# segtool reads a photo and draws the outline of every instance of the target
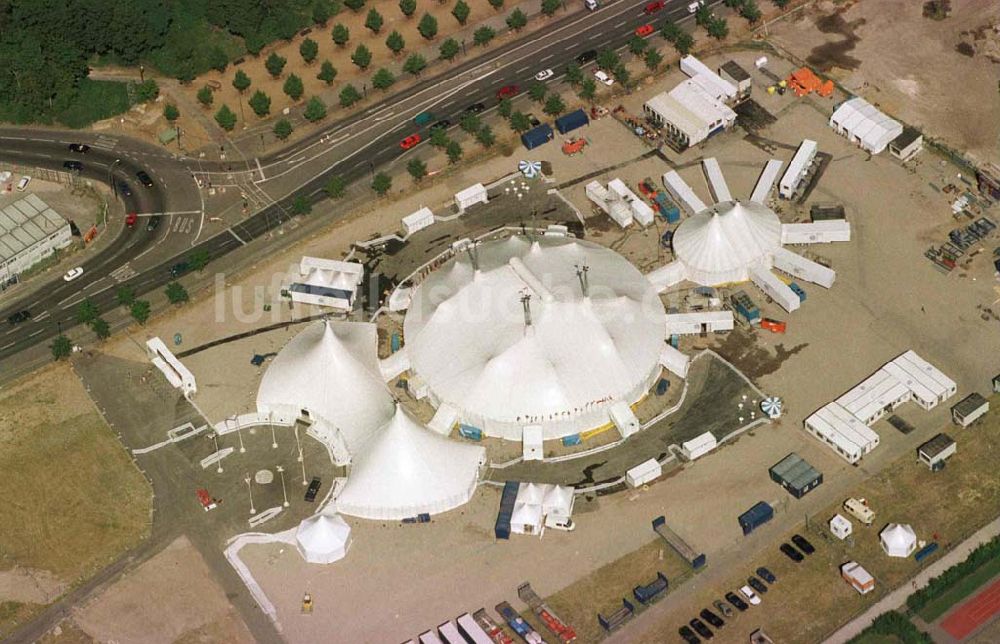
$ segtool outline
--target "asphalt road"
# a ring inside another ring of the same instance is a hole
[[[254,241],[290,219],[293,201],[302,194],[314,203],[325,198],[323,187],[333,175],[353,182],[376,170],[405,161],[412,152],[400,149],[399,141],[417,131],[427,138],[427,131],[415,127],[411,119],[424,110],[456,123],[468,106],[481,102],[488,110],[496,107],[498,89],[514,84],[525,90],[540,69],[550,68],[557,72],[547,83],[560,82],[565,65],[585,51],[623,47],[639,25],[690,18],[685,0],[674,0],[650,16],[643,11],[645,3],[614,2],[597,11],[572,15],[552,23],[545,29],[454,66],[382,101],[364,112],[339,121],[281,151],[262,158],[251,158],[238,148],[229,149],[225,160],[210,161],[174,156],[159,148],[120,138],[114,150],[105,151],[97,147],[108,138],[106,134],[57,132],[52,130],[0,129],[4,158],[29,160],[38,166],[61,170],[64,159],[75,157],[66,148],[70,139],[95,146],[88,155],[78,155],[84,162],[84,175],[107,183],[107,171],[114,158],[122,160],[116,169],[132,178],[133,193],[141,191],[133,172],[143,166],[166,195],[156,192],[137,204],[141,212],[188,212],[202,201],[199,185],[233,186],[262,196],[270,205],[197,244],[176,239],[165,247],[162,261],[153,263],[125,281],[112,282],[107,273],[141,254],[150,240],[138,230],[128,231],[108,250],[84,265],[85,275],[70,284],[57,284],[37,303],[17,302],[0,312],[2,318],[27,307],[35,317],[0,334],[0,360],[47,341],[75,323],[75,303],[89,296],[102,311],[114,307],[117,286],[128,286],[140,295],[158,289],[179,276],[170,270],[193,251],[206,251],[213,260]],[[202,208],[198,233],[207,217]]]

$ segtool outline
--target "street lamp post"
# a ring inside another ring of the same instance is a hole
[[[284,479],[284,469],[281,465],[277,465],[276,469],[280,477],[283,496],[283,507],[289,507],[290,504],[287,497]]]
[[[277,449],[278,445],[276,441],[275,428],[273,424],[271,422],[270,426],[272,434],[272,449]]]
[[[212,432],[211,437],[213,440],[215,448],[215,453],[217,457],[219,453],[218,440],[217,441],[218,436],[216,432]],[[221,457],[217,462],[217,474],[223,474],[223,468],[221,464]]]
[[[242,438],[241,427],[239,422],[238,415],[233,415],[235,416],[230,417],[235,421],[239,440],[240,444],[240,453],[245,453],[246,451]]]
[[[462,43],[463,56],[466,55],[466,40],[464,39],[463,38]]]
[[[298,431],[298,425],[296,422],[294,432],[298,454],[297,460],[302,463],[302,450],[299,438]]]
[[[304,486],[307,485],[306,475],[306,471],[302,452],[300,447],[299,452],[298,460],[301,464],[303,478],[302,483]]]
[[[256,513],[255,506],[254,508],[252,493],[251,478],[248,472],[245,476],[244,480],[248,486],[248,490],[250,502],[250,514],[252,515]]]
[[[121,159],[115,159],[115,161],[110,164],[108,172],[109,179],[115,198],[118,196],[117,185],[115,180],[113,174],[114,169],[117,164],[121,163]]]

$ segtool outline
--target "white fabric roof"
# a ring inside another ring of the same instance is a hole
[[[902,133],[902,125],[897,121],[887,116],[862,98],[856,97],[844,102],[836,109],[830,119],[830,125],[853,140],[857,140],[863,148],[875,154],[882,152],[889,143]]]
[[[326,511],[307,518],[300,523],[295,534],[297,548],[305,560],[314,563],[324,564],[339,560],[345,556],[350,543],[350,526],[336,513]]]
[[[888,525],[880,534],[880,541],[884,550],[889,556],[900,557],[907,557],[915,550],[917,539],[915,532],[910,525],[893,523]]]
[[[679,260],[685,264],[687,279],[703,285],[713,286],[748,280],[748,269],[752,266],[770,267],[774,250],[780,247],[781,223],[777,216],[766,206],[753,202],[725,202],[708,208],[682,222],[673,236],[673,248]]]
[[[420,425],[405,409],[397,405],[393,414],[377,432],[363,451],[355,456],[346,484],[335,500],[336,507],[342,514],[377,520],[399,520],[422,513],[440,513],[457,507],[468,501],[476,487],[480,467],[485,459],[485,449],[480,446],[465,444],[445,438]]]
[[[462,422],[482,429],[489,435],[520,441],[524,424],[542,424],[545,440],[572,434],[607,422],[607,406],[616,399],[633,403],[643,395],[659,372],[657,361],[664,336],[664,309],[651,284],[626,259],[605,247],[571,238],[543,237],[533,242],[520,235],[479,245],[477,272],[465,254],[459,254],[420,284],[414,293],[404,324],[412,370],[429,385],[433,403],[447,402],[459,409]],[[589,297],[583,297],[576,266],[588,266]],[[526,327],[521,299],[530,294],[531,327]]]

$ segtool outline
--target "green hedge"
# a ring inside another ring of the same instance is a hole
[[[905,644],[933,644],[932,638],[926,633],[920,630],[904,615],[896,611],[889,611],[877,617],[870,626],[849,641],[848,644],[867,644],[891,637]]]
[[[932,579],[927,586],[919,590],[907,598],[907,606],[911,612],[918,612],[930,602],[942,596],[963,579],[981,567],[1000,557],[1000,537],[996,537],[977,548],[962,562],[948,569],[939,576]]]

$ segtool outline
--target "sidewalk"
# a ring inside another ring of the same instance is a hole
[[[881,599],[864,613],[841,628],[825,641],[825,644],[842,644],[857,635],[871,624],[876,617],[888,611],[905,606],[906,599],[918,589],[925,587],[931,578],[938,576],[947,569],[965,560],[974,549],[1000,534],[1000,516],[958,545],[951,551],[923,570],[907,585],[903,585]]]

